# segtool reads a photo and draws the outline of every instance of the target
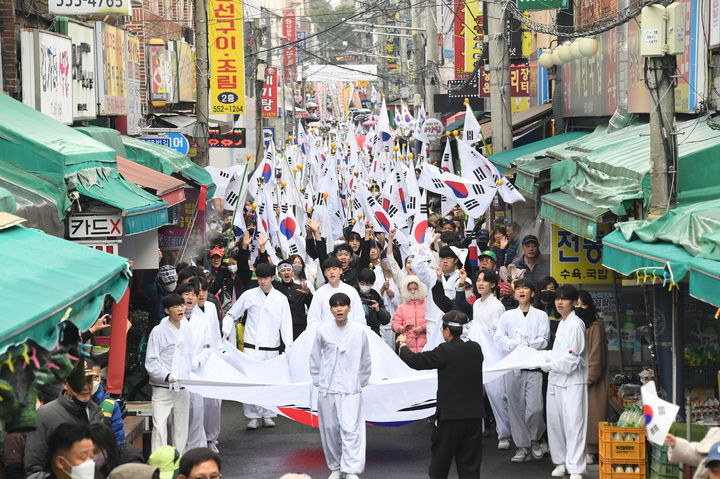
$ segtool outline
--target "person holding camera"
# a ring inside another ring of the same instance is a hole
[[[383,300],[380,294],[373,287],[376,279],[375,272],[368,268],[363,268],[358,274],[358,291],[362,303],[367,325],[376,333],[381,337],[380,326],[389,324],[391,317],[385,308]]]

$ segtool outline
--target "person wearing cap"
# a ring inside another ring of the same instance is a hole
[[[227,310],[234,304],[243,292],[252,287],[256,286],[256,282],[252,280],[252,272],[249,265],[250,253],[249,249],[252,239],[248,231],[245,231],[239,243],[239,248],[235,254],[227,258],[227,264],[221,265],[214,279],[208,288],[208,292],[212,295],[218,295],[223,309]]]
[[[443,315],[441,328],[444,342],[432,350],[420,353],[413,353],[407,345],[405,336],[401,334],[397,338],[400,358],[410,367],[417,370],[428,370],[437,369],[438,384],[436,412],[432,435],[431,459],[429,469],[429,478],[434,479],[447,479],[452,461],[456,462],[458,477],[462,479],[479,479],[482,453],[482,421],[484,414],[482,363],[483,355],[480,345],[473,341],[462,341],[461,336],[468,321],[467,314],[454,310]]]
[[[83,425],[94,423],[104,423],[105,419],[99,406],[92,402],[92,393],[94,373],[92,368],[81,357],[69,377],[63,381],[63,391],[57,398],[40,407],[37,411],[37,420],[36,429],[28,435],[25,449],[24,462],[26,475],[37,472],[42,471],[48,450],[48,440],[55,430],[64,423]]]
[[[307,329],[316,328],[325,321],[329,321],[332,316],[328,302],[331,296],[340,292],[345,293],[351,300],[350,320],[360,322],[365,324],[365,316],[360,296],[355,288],[341,280],[342,268],[341,262],[336,258],[328,258],[322,264],[322,271],[327,280],[326,284],[316,290],[307,313]]]
[[[287,297],[272,286],[276,268],[270,263],[259,263],[255,270],[259,286],[244,292],[228,312],[226,316],[232,320],[231,324],[239,320],[247,312],[244,334],[244,352],[252,358],[259,360],[267,360],[280,355],[281,341],[287,350],[293,343],[292,315]],[[248,422],[246,426],[248,430],[256,430],[260,425],[260,420],[265,427],[275,427],[273,419],[277,414],[272,411],[256,405],[244,404],[243,409]]]
[[[675,463],[680,463],[697,468],[692,479],[720,479],[720,427],[710,427],[704,438],[697,442],[691,442],[685,439],[669,434],[666,437],[664,445],[668,446],[668,461]]]
[[[112,470],[106,479],[165,479],[156,467],[144,464],[130,463],[132,464],[123,464]]]
[[[307,328],[307,310],[312,302],[313,296],[305,280],[299,284],[294,281],[295,274],[294,273],[293,264],[288,260],[282,260],[277,267],[277,271],[280,281],[273,281],[273,287],[283,294],[287,298],[290,308],[292,318],[293,334],[293,339],[295,339]]]
[[[497,257],[496,253],[490,250],[484,250],[479,254],[478,259],[478,270],[488,270],[497,271]]]
[[[169,445],[165,445],[154,450],[148,459],[148,464],[156,468],[159,472],[159,479],[176,479],[180,461],[180,454],[175,447]]]
[[[159,269],[154,282],[145,284],[144,288],[144,292],[148,300],[148,332],[154,328],[166,314],[162,304],[164,297],[175,291],[178,283],[178,275],[174,266],[170,264],[162,264]]]
[[[535,283],[540,281],[540,279],[550,275],[550,266],[548,257],[541,255],[540,251],[538,238],[534,235],[527,235],[523,237],[521,244],[522,246],[522,256],[517,260],[513,262],[519,269],[525,270],[524,277]]]
[[[207,274],[207,278],[211,283],[215,278],[219,271],[221,267],[224,254],[224,250],[216,245],[215,247],[210,250],[208,255],[211,268]]]

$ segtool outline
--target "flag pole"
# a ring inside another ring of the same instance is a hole
[[[223,260],[228,257],[230,243],[235,237],[235,220],[237,212],[241,202],[241,198],[238,198],[238,202],[235,206],[231,222],[231,227],[232,235],[228,235]],[[243,190],[247,177],[247,170],[249,162],[250,156],[251,155],[247,155],[242,177],[242,180],[239,192],[240,194]],[[244,208],[244,199],[242,208]]]

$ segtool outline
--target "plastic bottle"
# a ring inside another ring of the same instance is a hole
[[[635,352],[634,351],[636,336],[636,329],[633,316],[633,306],[628,304],[626,312],[626,318],[623,324],[621,333],[622,345],[622,350],[631,353]]]

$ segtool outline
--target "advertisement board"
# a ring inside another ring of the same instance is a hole
[[[152,105],[158,107],[164,106],[168,101],[168,87],[167,85],[170,80],[169,61],[169,53],[164,44],[165,43],[156,44],[156,43],[147,44],[147,59],[149,83],[149,99]]]
[[[462,8],[464,4],[462,0],[454,0],[454,7],[455,17],[453,21],[453,43],[454,55],[455,79],[459,79],[464,78],[465,74],[471,72],[466,72],[465,67],[465,38],[464,34],[465,26],[465,8]]]
[[[510,65],[510,85],[511,97],[528,97],[530,94],[530,68],[527,64]],[[479,76],[480,80],[479,91],[479,96],[483,98],[490,98],[490,83],[489,72],[481,71]]]
[[[49,12],[55,15],[130,15],[130,0],[49,0],[47,3]]]
[[[195,102],[197,98],[196,76],[195,63],[195,52],[189,43],[182,41],[176,42],[178,93],[178,99],[182,102]]]
[[[95,73],[95,39],[94,26],[77,22],[69,19],[65,21],[58,21],[58,32],[71,38],[72,46],[72,56],[71,60],[72,70],[72,86],[73,120],[84,120],[96,118]]]
[[[59,34],[33,29],[22,29],[21,36],[22,87],[23,102],[49,116],[63,123],[71,124],[73,120],[72,49],[72,44],[70,38]]]
[[[559,283],[592,284],[613,283],[613,272],[604,267],[602,263],[602,237],[610,231],[609,225],[598,225],[598,238],[596,242],[580,237],[553,224],[551,238],[551,274]]]
[[[211,113],[220,114],[245,114],[245,86],[243,17],[242,2],[238,0],[209,0],[208,11],[208,29],[210,60],[210,83]]]
[[[126,36],[127,62],[127,106],[128,110],[127,117],[127,135],[137,135],[141,134],[142,123],[143,119],[141,98],[140,61],[140,50],[141,46],[139,38],[128,33]]]
[[[277,68],[273,67],[267,67],[265,70],[265,77],[262,92],[261,101],[263,118],[278,118],[278,97],[277,93],[278,73]]]
[[[97,102],[99,106],[98,115],[128,115],[127,87],[126,81],[127,77],[127,44],[124,30],[114,27],[102,22],[95,22],[95,28],[97,49],[96,62],[97,82],[96,86]]]
[[[483,32],[484,28],[483,5],[482,0],[466,0],[464,8],[465,12],[464,45],[464,68],[465,72],[472,72],[475,67],[475,63],[482,60],[484,48],[483,45]]]
[[[87,238],[97,238],[116,237],[123,236],[124,232],[122,218],[120,214],[106,215],[97,215],[75,214],[68,217],[68,235],[70,239]]]
[[[297,48],[294,43],[297,39],[297,24],[294,10],[290,9],[283,10],[282,29],[283,43],[288,44],[283,49],[284,82],[294,82],[296,78],[297,64]]]

